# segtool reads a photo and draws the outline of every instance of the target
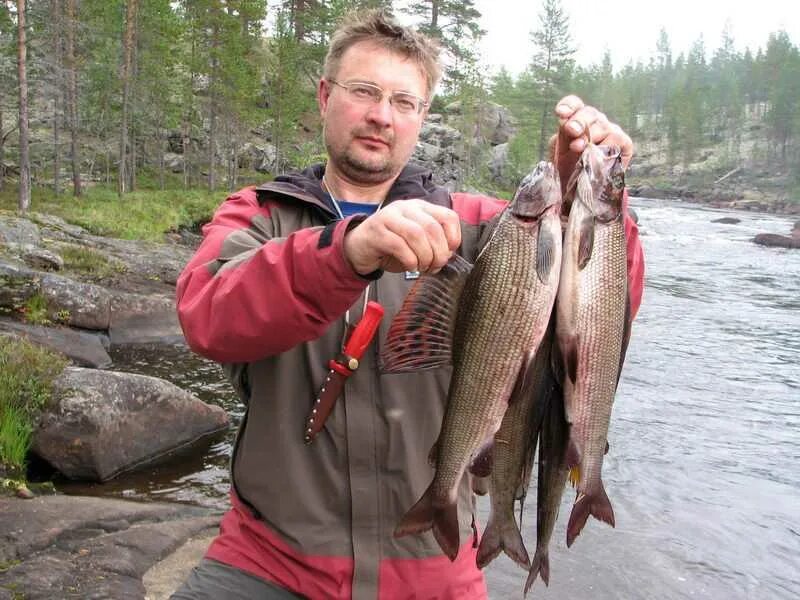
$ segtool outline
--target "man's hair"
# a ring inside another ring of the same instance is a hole
[[[323,76],[327,79],[335,78],[340,66],[341,58],[349,48],[358,43],[369,42],[401,55],[415,62],[424,74],[426,79],[428,101],[432,96],[441,74],[441,67],[439,63],[440,47],[435,41],[426,36],[398,23],[391,15],[382,10],[371,10],[364,12],[358,12],[347,15],[332,36],[331,41],[324,65]]]

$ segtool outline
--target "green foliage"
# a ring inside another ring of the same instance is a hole
[[[114,188],[97,186],[87,189],[83,197],[64,200],[53,197],[49,190],[34,187],[32,203],[38,211],[56,215],[71,223],[81,226],[96,234],[128,239],[162,241],[165,233],[184,227],[189,227],[208,220],[222,200],[221,195],[203,190],[189,190],[171,189],[163,191],[143,190],[133,192],[120,199]],[[0,209],[14,210],[16,201],[15,190],[8,189],[0,192]]]
[[[83,276],[98,279],[102,279],[125,272],[126,268],[124,264],[99,252],[88,247],[69,244],[63,244],[58,247],[58,252],[64,261],[64,269],[69,272],[73,272]],[[57,319],[65,323],[69,320],[69,313],[57,315]]]
[[[481,14],[474,5],[474,0],[413,0],[402,11],[417,18],[418,29],[439,41],[447,54],[442,85],[447,95],[457,96],[462,85],[471,78],[471,72],[478,59],[476,51],[479,40],[486,32],[480,28],[479,22]]]
[[[29,447],[32,430],[31,423],[21,410],[15,407],[7,407],[0,421],[0,462],[20,470],[25,462],[26,455]]]
[[[49,325],[52,323],[48,316],[48,309],[46,300],[43,295],[38,293],[28,298],[25,304],[21,309],[25,322],[35,325]]]
[[[23,467],[26,454],[30,444],[30,435],[41,411],[50,400],[53,381],[68,363],[63,356],[23,340],[0,335],[0,461],[13,470],[20,471]]]

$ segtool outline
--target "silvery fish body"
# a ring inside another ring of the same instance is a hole
[[[567,529],[567,544],[571,545],[590,514],[614,526],[614,513],[602,482],[601,473],[614,397],[626,347],[630,321],[627,282],[626,242],[622,201],[625,182],[618,148],[590,145],[583,151],[564,200],[572,200],[563,245],[563,256],[557,303],[557,340],[564,372],[563,380],[566,414],[570,427],[567,462],[575,477],[577,494]]]
[[[509,207],[503,212],[490,238],[471,269],[457,257],[440,274],[421,277],[409,293],[402,309],[392,324],[382,358],[385,370],[395,372],[436,366],[418,358],[422,330],[450,331],[453,370],[445,416],[437,443],[431,455],[435,462],[434,479],[419,501],[402,518],[395,531],[397,537],[431,530],[445,554],[454,560],[460,546],[457,507],[457,489],[466,468],[481,445],[491,438],[499,428],[510,397],[520,375],[526,372],[545,332],[557,289],[561,254],[560,209],[561,193],[557,172],[550,163],[541,163],[522,183]],[[436,304],[445,305],[453,299],[438,301],[427,290],[440,290],[443,280],[450,296],[463,285],[458,301],[452,308],[453,318],[446,324],[436,322]],[[420,321],[433,321],[427,329]]]

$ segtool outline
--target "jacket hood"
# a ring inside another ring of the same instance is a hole
[[[275,198],[276,193],[280,199],[291,201],[302,201],[316,206],[333,217],[337,215],[329,196],[322,188],[322,177],[325,172],[325,164],[319,163],[308,167],[301,172],[293,172],[276,177],[274,181],[257,186],[256,191],[259,203],[263,204],[268,197]],[[443,189],[435,184],[430,170],[415,163],[408,163],[399,174],[389,191],[386,204],[395,200],[417,198],[428,199],[432,196],[442,193]]]

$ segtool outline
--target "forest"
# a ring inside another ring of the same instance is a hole
[[[510,177],[493,185],[513,189],[516,178],[545,154],[548,134],[556,127],[551,108],[566,92],[584,96],[623,126],[640,145],[668,165],[687,168],[715,149],[708,176],[717,179],[738,170],[779,176],[784,195],[800,197],[800,51],[784,30],[771,33],[761,47],[741,50],[726,27],[715,44],[699,38],[687,53],[674,53],[666,29],[637,62],[616,66],[608,53],[593,64],[577,64],[569,17],[558,0],[544,0],[530,34],[531,56],[523,73],[488,72],[477,51],[481,16],[472,1],[430,0],[280,0],[1,0],[0,5],[0,188],[18,187],[20,210],[28,207],[31,186],[49,188],[53,194],[79,196],[89,185],[107,185],[121,195],[139,189],[185,188],[232,189],[324,158],[314,92],[331,33],[350,10],[381,7],[437,38],[445,50],[446,70],[431,108],[432,114],[457,101],[461,108],[458,129],[469,134],[477,128],[483,106],[494,102],[512,113],[518,128],[509,148]],[[478,188],[490,184],[483,150],[467,152],[463,184]],[[255,164],[247,150],[260,142],[269,145],[269,166]],[[467,134],[460,143],[470,145]]]

